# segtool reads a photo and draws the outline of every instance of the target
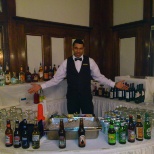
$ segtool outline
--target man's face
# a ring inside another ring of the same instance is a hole
[[[84,47],[83,44],[81,44],[75,43],[72,49],[73,49],[74,55],[76,57],[81,57],[82,56],[84,51]]]

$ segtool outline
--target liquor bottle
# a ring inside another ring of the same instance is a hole
[[[13,72],[13,75],[11,79],[11,84],[17,84],[18,83],[18,79],[16,75],[16,72]]]
[[[119,89],[118,90],[118,99],[121,100],[123,99],[123,90]]]
[[[92,92],[93,96],[97,96],[97,92],[98,92],[97,88],[97,84],[95,82],[94,88]]]
[[[137,89],[135,91],[135,103],[138,103],[136,104],[141,103],[140,99],[141,95],[140,88],[139,90],[139,85],[137,85]]]
[[[59,141],[59,148],[65,148],[66,146],[66,138],[64,126],[63,119],[60,119],[59,130],[58,129]]]
[[[49,72],[47,68],[47,66],[45,66],[44,69],[43,77],[44,81],[48,81],[49,79]]]
[[[12,146],[13,144],[13,130],[11,129],[11,125],[10,120],[7,120],[7,123],[6,127],[7,127],[5,131],[5,146],[8,147]]]
[[[1,65],[0,66],[0,86],[4,86],[5,84],[5,72],[4,74],[3,69]]]
[[[105,91],[105,98],[109,98],[110,97],[110,93],[108,88],[106,88]]]
[[[21,64],[20,68],[19,77],[19,83],[24,83],[25,81],[25,72],[23,70],[23,66]]]
[[[149,120],[149,114],[147,113],[145,113],[145,117],[144,128],[144,138],[147,139],[151,139],[151,124]]]
[[[128,83],[127,85],[129,88],[125,91],[126,95],[126,102],[130,102],[130,88]]]
[[[26,82],[28,83],[32,82],[32,75],[29,70],[29,66],[27,66],[26,75],[25,73]]]
[[[54,76],[57,70],[56,65],[54,63],[53,70],[53,76]]]
[[[35,120],[34,131],[33,129],[32,136],[32,148],[34,149],[38,149],[40,146],[40,132],[39,132],[37,120]]]
[[[116,143],[116,132],[114,128],[113,122],[111,119],[110,124],[108,131],[108,144],[113,145],[117,144]]]
[[[129,116],[128,130],[128,142],[135,142],[135,128],[132,115]]]
[[[132,91],[132,101],[136,100],[135,99],[135,90],[134,83],[132,83],[132,89],[131,87]]]
[[[8,85],[11,83],[11,77],[8,64],[6,64],[5,78],[5,84]]]
[[[83,122],[83,118],[80,118],[80,120],[78,132],[78,146],[81,147],[85,147],[86,145],[85,131]]]
[[[53,72],[51,64],[49,67],[48,77],[49,75],[49,80],[53,78]]]
[[[40,101],[39,102],[40,97],[39,99],[39,93],[37,92],[35,92],[33,98],[34,96],[34,104],[38,104]]]
[[[30,145],[29,140],[27,126],[27,121],[25,118],[23,121],[23,125],[21,137],[22,144],[22,148],[25,149],[29,148]]]
[[[98,96],[102,97],[102,88],[103,90],[102,86],[104,85],[100,85],[98,89]]]
[[[143,141],[143,125],[141,121],[141,116],[139,115],[137,115],[136,129],[136,140],[141,141]]]
[[[141,102],[144,102],[145,98],[145,91],[143,87],[143,84],[140,85],[141,89],[141,94],[142,92],[141,97]]]
[[[120,124],[119,133],[119,143],[122,144],[126,144],[126,130],[124,125],[126,124],[124,122]]]
[[[34,67],[34,73],[32,75],[32,81],[34,82],[38,82],[39,78],[38,73],[37,75],[36,71]]]
[[[38,71],[39,77],[39,81],[43,81],[43,71],[42,64],[40,62],[39,73]]]
[[[19,122],[20,121],[16,120],[14,134],[14,144],[13,142],[14,148],[18,148],[21,147],[21,137],[19,129]]]
[[[111,86],[110,93],[110,99],[114,99],[114,91],[112,87]]]

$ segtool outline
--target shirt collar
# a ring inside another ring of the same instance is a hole
[[[73,59],[75,62],[75,58],[77,58],[73,55]],[[83,60],[83,55],[80,57],[78,57],[78,58],[81,58],[82,58],[82,62]]]

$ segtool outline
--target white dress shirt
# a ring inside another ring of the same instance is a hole
[[[116,86],[115,85],[115,84],[116,83],[111,80],[107,78],[103,75],[101,74],[99,69],[95,61],[91,58],[89,58],[90,68],[92,78],[97,81],[101,84],[108,85],[112,87]],[[63,61],[63,62],[57,70],[56,74],[53,76],[55,77],[50,80],[42,84],[41,85],[42,89],[56,85],[62,81],[67,75],[67,59]],[[73,57],[76,69],[79,72],[80,71],[82,63],[83,62],[79,60],[75,61],[75,57],[73,54]],[[79,58],[82,58],[83,61],[83,55]]]

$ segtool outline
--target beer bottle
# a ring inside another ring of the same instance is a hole
[[[59,132],[58,130],[59,138],[59,148],[65,148],[66,146],[66,138],[64,126],[63,119],[60,119]]]
[[[78,143],[79,147],[85,147],[86,143],[85,132],[83,121],[83,118],[80,118],[80,120],[78,132]]]
[[[38,149],[40,146],[40,132],[39,132],[37,120],[35,120],[34,131],[33,129],[32,138],[32,148],[34,149]]]
[[[144,128],[144,138],[147,139],[151,139],[151,124],[149,120],[149,114],[147,113],[145,113],[145,117]]]
[[[51,64],[49,67],[49,71],[48,74],[49,80],[53,78],[53,72]]]
[[[21,136],[22,144],[22,148],[25,149],[29,148],[30,144],[29,146],[29,140],[27,126],[27,121],[25,118],[23,121],[22,137]]]
[[[11,129],[11,125],[10,120],[7,120],[7,123],[6,127],[7,127],[5,131],[5,146],[8,147],[12,146],[13,144],[13,130]]]
[[[141,141],[143,140],[143,125],[141,121],[141,116],[139,115],[137,115],[137,119],[136,128],[136,140]]]
[[[25,81],[25,72],[23,70],[23,66],[21,64],[20,68],[19,77],[19,83],[24,83]]]
[[[132,115],[129,116],[128,130],[128,142],[135,142],[135,128]]]
[[[47,66],[44,67],[43,77],[44,81],[48,81],[49,79],[49,72]]]
[[[119,143],[122,144],[126,144],[126,129],[124,125],[125,123],[124,122],[120,124],[119,133]]]
[[[21,147],[21,138],[19,128],[19,122],[17,119],[15,125],[14,138],[14,148],[18,148]]]
[[[114,128],[113,122],[111,119],[110,124],[108,131],[108,144],[113,145],[117,144],[116,143],[116,132]]]

